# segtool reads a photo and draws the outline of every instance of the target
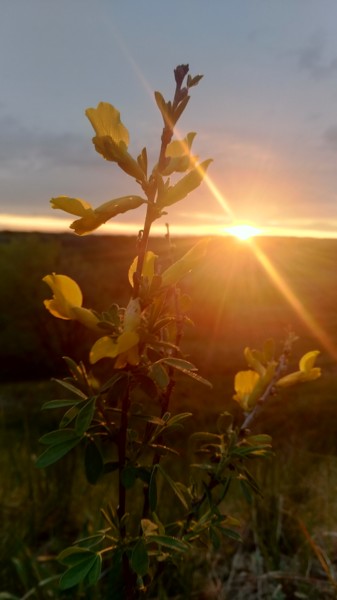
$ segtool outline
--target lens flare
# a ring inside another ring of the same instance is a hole
[[[251,225],[247,224],[237,224],[230,227],[226,228],[226,232],[231,235],[243,241],[247,240],[261,233],[261,230]]]

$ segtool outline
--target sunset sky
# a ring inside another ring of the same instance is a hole
[[[2,0],[0,27],[0,71],[1,85],[0,108],[0,229],[54,229],[66,231],[69,221],[64,213],[50,209],[49,198],[61,195],[83,198],[94,206],[116,197],[139,192],[136,183],[96,153],[91,142],[93,131],[84,114],[86,108],[107,100],[120,110],[122,120],[131,133],[130,153],[136,156],[145,144],[153,164],[157,157],[160,142],[161,118],[152,97],[156,88],[168,99],[174,90],[173,69],[177,64],[189,63],[191,75],[204,74],[204,79],[192,91],[190,104],[181,121],[180,134],[197,131],[193,149],[202,159],[213,158],[208,182],[170,210],[168,215],[158,222],[160,232],[169,221],[172,233],[219,233],[237,222],[252,224],[264,233],[337,237],[337,0],[138,0]],[[119,217],[101,232],[129,233],[142,227],[143,209]]]

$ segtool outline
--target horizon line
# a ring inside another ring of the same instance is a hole
[[[0,232],[7,232],[56,233],[67,233],[77,235],[70,228],[73,219],[69,219],[56,217],[47,217],[42,215],[34,216],[25,216],[10,214],[0,214]],[[337,230],[319,229],[304,227],[296,227],[277,225],[254,225],[256,231],[251,237],[287,237],[304,238],[327,239],[337,239]],[[195,236],[207,236],[236,237],[233,233],[233,224],[223,225],[206,224],[202,225],[191,225],[187,226],[180,223],[174,223],[169,225],[172,235],[191,237]],[[98,229],[92,232],[95,235],[137,235],[141,227],[134,222],[119,222],[115,221],[112,223],[107,223],[103,225]],[[153,223],[152,230],[156,236],[166,234],[166,223],[157,223]],[[252,224],[247,222],[248,227]]]

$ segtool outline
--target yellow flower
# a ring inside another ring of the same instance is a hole
[[[138,163],[127,151],[129,140],[129,134],[127,129],[120,120],[120,112],[108,103],[100,102],[96,108],[88,108],[85,113],[89,120],[95,131],[96,135],[93,139],[96,151],[102,155],[108,161],[116,162],[125,172],[141,181],[145,180],[145,175]]]
[[[276,384],[279,387],[287,387],[301,382],[312,381],[320,377],[321,375],[321,368],[317,367],[314,367],[315,361],[320,352],[316,350],[307,353],[300,359],[299,366],[299,371],[294,372],[287,375],[281,378]]]
[[[90,361],[93,365],[99,360],[103,358],[117,358],[115,364],[115,368],[124,368],[127,364],[134,365],[138,365],[140,360],[138,347],[139,339],[138,329],[141,321],[141,310],[139,298],[132,298],[127,306],[124,317],[124,324],[123,331],[116,340],[109,336],[104,336],[97,340],[90,351]]]
[[[82,307],[83,298],[82,293],[77,283],[69,277],[64,275],[58,275],[53,273],[44,277],[43,280],[51,289],[53,293],[53,299],[44,300],[44,304],[48,311],[55,317],[66,320],[77,320],[89,328],[99,329],[97,324],[99,320],[92,311]]]
[[[82,199],[63,196],[56,197],[51,199],[51,205],[53,209],[60,209],[66,212],[81,217],[76,220],[69,226],[79,235],[83,235],[96,229],[110,219],[121,213],[137,208],[142,204],[146,203],[146,200],[138,196],[133,195],[118,198],[108,201],[94,209],[89,203]]]
[[[234,388],[236,393],[233,398],[238,402],[244,411],[247,411],[251,409],[250,402],[251,395],[259,380],[260,376],[255,371],[251,370],[247,370],[238,372],[235,376],[234,384]]]
[[[196,134],[193,132],[189,132],[184,140],[173,140],[167,147],[166,152],[166,156],[169,160],[167,165],[161,173],[166,176],[171,174],[174,172],[183,172],[191,168],[196,164],[198,157],[191,154],[191,147]]]
[[[155,272],[155,263],[157,256],[151,251],[147,251],[145,255],[144,260],[142,271],[142,277],[147,280],[148,284],[150,285],[154,276]],[[136,272],[137,268],[138,260],[137,256],[133,261],[129,269],[128,274],[128,278],[131,286],[134,287],[134,282],[133,277]]]
[[[126,149],[129,143],[129,133],[126,127],[122,123],[120,119],[120,112],[110,104],[105,102],[100,102],[96,108],[88,108],[85,112],[97,136],[109,136],[117,144],[123,143]]]

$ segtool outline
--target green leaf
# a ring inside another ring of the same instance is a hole
[[[200,185],[205,175],[207,169],[212,160],[209,159],[198,165],[178,181],[174,186],[170,186],[168,190],[159,197],[157,206],[160,210],[177,202],[183,199],[192,191]]]
[[[103,533],[98,533],[91,536],[78,540],[77,543],[78,544],[77,548],[84,548],[89,549],[100,544],[105,538],[105,534]]]
[[[120,214],[139,207],[147,201],[139,196],[130,195],[111,200],[99,206],[94,210],[72,223],[70,227],[79,235],[83,235],[96,229],[110,219]],[[131,167],[131,176],[139,176],[142,180],[143,173],[136,162],[126,152],[125,157],[126,161]],[[122,161],[124,166],[126,164]]]
[[[179,104],[175,110],[174,112],[173,119],[173,124],[175,125],[181,116],[187,105],[190,99],[191,98],[187,95]]]
[[[150,375],[153,380],[158,386],[160,389],[165,390],[169,383],[170,379],[166,370],[160,362],[159,361],[153,364],[152,364],[149,370]]]
[[[161,93],[155,90],[154,94],[157,105],[162,115],[165,124],[166,124],[170,127],[171,127],[172,121],[171,117],[170,104],[167,103]]]
[[[83,400],[71,399],[56,399],[47,402],[42,405],[42,410],[54,409],[58,408],[71,407],[79,404],[84,401]]]
[[[185,413],[180,413],[169,418],[166,422],[166,426],[169,427],[175,426],[176,424],[180,423],[180,421],[184,420],[189,417],[192,416],[192,413],[188,412],[183,412]]]
[[[97,555],[90,552],[87,552],[88,556],[84,557],[79,563],[75,564],[68,569],[62,576],[60,580],[59,586],[61,590],[65,590],[70,588],[78,584],[84,580],[91,570],[93,566],[97,563]]]
[[[104,467],[103,458],[94,440],[90,440],[86,446],[84,459],[85,463],[85,471],[88,482],[93,485],[95,484],[103,473]]]
[[[189,548],[188,543],[180,540],[174,537],[165,535],[154,535],[150,536],[147,536],[147,542],[153,542],[159,545],[181,552],[186,552]]]
[[[35,464],[39,468],[44,468],[56,462],[66,454],[73,448],[81,441],[82,437],[76,437],[78,438],[71,439],[65,442],[51,446],[42,454],[38,458]]]
[[[205,261],[206,256],[210,240],[210,238],[203,238],[197,242],[194,246],[179,259],[168,267],[161,275],[162,288],[168,287],[177,284],[182,278],[203,261]]]
[[[195,373],[196,372],[189,367],[187,368],[182,365],[185,363],[195,368],[191,363],[186,363],[188,362],[180,359],[165,358],[153,364],[163,363],[168,365],[182,373],[188,376],[194,380],[207,386],[211,388],[213,387],[209,381]]]
[[[47,445],[55,445],[72,440],[78,439],[78,434],[72,429],[59,429],[50,432],[42,436],[39,440],[40,443]]]
[[[98,582],[101,573],[102,563],[102,559],[100,554],[96,554],[95,561],[85,578],[85,584],[89,586],[94,585]]]
[[[52,380],[56,382],[57,382],[68,390],[72,392],[77,395],[83,399],[87,400],[88,397],[78,388],[67,381],[63,380],[55,379]]]
[[[239,533],[236,531],[227,527],[219,526],[218,528],[223,534],[232,539],[236,541],[242,541],[242,539]]]
[[[193,371],[191,372],[197,371],[197,368],[191,363],[190,362],[183,359],[175,358],[167,358],[162,361],[174,368],[176,368],[184,371]]]
[[[157,466],[154,466],[152,470],[149,486],[148,492],[149,496],[149,501],[150,509],[153,513],[156,509],[157,505],[157,487],[156,480]]]
[[[89,556],[93,556],[93,553],[89,550],[80,546],[72,546],[67,548],[60,552],[60,553],[57,557],[58,562],[68,567],[77,564]]]
[[[79,411],[78,405],[77,404],[73,406],[63,415],[63,416],[60,422],[60,428],[65,428],[74,420],[77,415]]]
[[[78,435],[83,435],[87,430],[91,424],[95,411],[95,407],[96,397],[94,397],[89,399],[79,411],[76,420],[75,425],[75,429]]]
[[[188,505],[184,496],[182,492],[174,480],[171,479],[171,478],[163,467],[159,464],[158,464],[157,468],[158,470],[165,479],[170,486],[174,493],[180,501],[186,510],[188,510]]]
[[[137,158],[137,161],[145,176],[147,176],[147,169],[148,165],[147,152],[146,147],[144,147],[141,152]]]
[[[147,551],[145,543],[143,538],[140,538],[137,542],[132,551],[131,560],[131,566],[133,570],[138,574],[136,575],[142,576],[146,575],[149,569],[149,560]]]

